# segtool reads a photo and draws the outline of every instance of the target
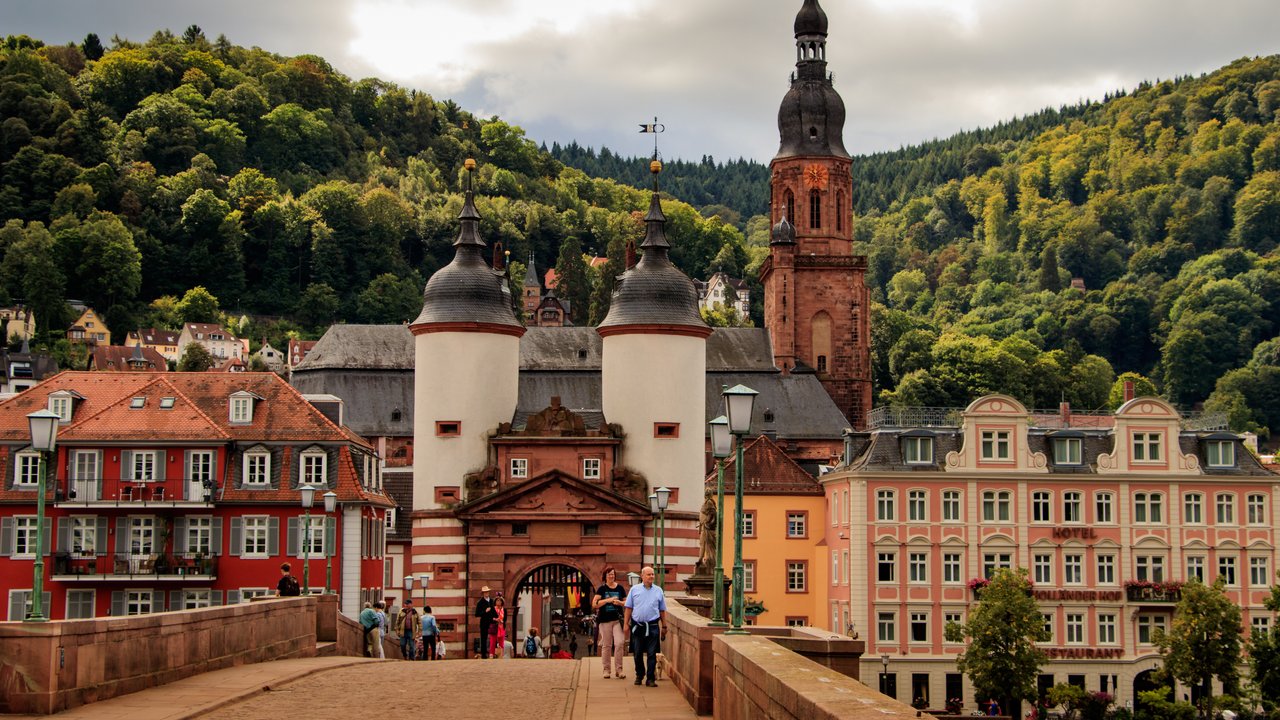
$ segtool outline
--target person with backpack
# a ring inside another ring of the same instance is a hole
[[[433,614],[430,606],[425,606],[421,624],[421,631],[423,646],[422,660],[434,660],[443,658],[443,653],[437,653],[440,631],[439,626]]]
[[[277,586],[276,596],[280,597],[301,596],[301,588],[296,578],[291,575],[291,564],[287,562],[279,566],[282,574]]]
[[[376,631],[378,627],[378,619],[376,610],[374,610],[371,603],[366,602],[361,612],[358,617],[358,621],[363,630],[363,647],[364,657],[376,657],[371,640],[371,636],[377,637]]]
[[[625,653],[624,631],[622,625],[623,614],[627,592],[616,580],[616,573],[614,567],[606,567],[602,576],[603,584],[597,589],[592,601],[592,606],[596,611],[596,625],[599,636],[598,646],[600,650],[605,678],[610,678],[611,660],[615,670],[614,675],[619,679],[625,678],[623,665]]]
[[[413,606],[412,599],[406,599],[394,622],[393,628],[396,635],[400,638],[402,655],[405,660],[413,660],[416,656],[416,645],[417,639],[421,632],[421,620]]]
[[[538,658],[540,647],[538,636],[538,631],[536,627],[531,627],[526,638],[524,645],[524,656],[527,658]]]

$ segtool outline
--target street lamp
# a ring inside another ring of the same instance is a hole
[[[744,578],[744,567],[742,558],[744,459],[744,440],[750,429],[753,406],[757,392],[742,384],[722,391],[729,429],[736,439],[735,474],[735,512],[734,535],[735,540],[732,588],[732,627],[726,634],[748,634],[742,629],[744,604],[743,590]]]
[[[420,581],[422,592],[422,598],[423,612],[426,612],[425,608],[427,607],[427,592],[429,587],[430,577],[431,576],[424,574],[418,576]]]
[[[303,485],[300,489],[302,506],[305,512],[304,516],[303,551],[304,558],[303,573],[303,593],[310,595],[309,582],[309,558],[311,525],[310,520],[310,511],[313,504],[316,488],[310,485]]]
[[[413,588],[414,578],[412,575],[406,575],[403,579],[403,586],[405,593],[405,599],[411,602],[411,592]]]
[[[712,454],[716,461],[716,476],[717,508],[715,534],[715,543],[716,553],[714,575],[714,594],[711,626],[722,627],[727,625],[724,615],[723,538],[724,500],[724,459],[732,453],[732,439],[727,418],[722,415],[709,422]]]
[[[630,587],[637,585],[641,581],[641,576],[637,573],[633,571],[627,572],[628,583]]]
[[[328,527],[326,527],[326,545],[325,549],[326,559],[325,593],[330,595],[333,591],[331,582],[332,568],[332,557],[335,549],[330,545],[328,531]],[[328,525],[328,517],[335,513],[337,496],[333,491],[328,491],[323,496],[324,508],[327,518],[326,524]],[[336,536],[333,541],[336,543]]]
[[[25,616],[24,622],[48,622],[43,607],[43,586],[44,564],[43,557],[46,474],[45,453],[54,453],[58,428],[61,417],[58,413],[45,409],[28,414],[32,449],[38,453],[37,517],[36,524],[35,558],[33,574],[33,584],[30,613]]]
[[[651,497],[651,508],[655,509],[659,516],[658,529],[659,533],[658,542],[658,569],[659,587],[665,589],[665,511],[668,506],[671,490],[664,486],[658,488]]]

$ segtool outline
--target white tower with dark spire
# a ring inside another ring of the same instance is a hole
[[[620,276],[611,301],[609,313],[597,329],[602,338],[602,406],[607,421],[620,424],[626,438],[622,464],[645,475],[651,492],[662,485],[677,491],[667,510],[666,553],[669,582],[680,576],[692,574],[697,555],[697,514],[703,500],[706,372],[706,339],[712,331],[699,315],[697,291],[692,281],[670,262],[663,213],[657,190],[657,174],[662,166],[655,160],[652,165],[655,179],[640,262]]]

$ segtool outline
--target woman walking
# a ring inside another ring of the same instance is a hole
[[[423,649],[422,659],[427,660],[437,660],[437,642],[439,635],[439,627],[430,606],[424,606],[424,614],[421,620]]]
[[[622,616],[625,603],[626,591],[616,580],[615,568],[609,567],[603,571],[603,584],[597,589],[591,605],[596,612],[596,624],[598,629],[600,650],[605,678],[609,678],[611,674],[611,656],[616,677],[620,679],[625,678],[623,667],[625,648],[624,634],[622,624]]]
[[[501,597],[497,597],[494,601],[494,608],[495,612],[493,625],[490,629],[490,636],[489,653],[491,657],[498,659],[503,657],[506,639],[505,616],[505,600]]]

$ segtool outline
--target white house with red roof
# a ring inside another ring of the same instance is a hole
[[[178,339],[178,351],[179,359],[185,352],[187,347],[194,342],[204,346],[219,364],[228,359],[244,360],[246,355],[245,344],[230,331],[214,323],[185,323]]]
[[[327,560],[331,560],[331,588],[340,594],[342,610],[354,616],[365,601],[381,596],[385,516],[393,504],[382,489],[381,460],[369,443],[340,424],[341,407],[310,401],[273,373],[64,372],[0,405],[0,594],[7,604],[6,620],[22,620],[30,595],[36,547],[39,454],[31,451],[27,414],[48,409],[63,417],[48,472],[42,554],[45,558],[45,611],[52,620],[127,615],[238,602],[275,591],[281,563],[288,561],[301,584],[306,573],[310,592],[324,592]],[[317,487],[308,527],[301,501],[303,485]],[[337,511],[327,516],[322,498],[325,492],[336,493]]]

